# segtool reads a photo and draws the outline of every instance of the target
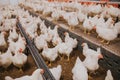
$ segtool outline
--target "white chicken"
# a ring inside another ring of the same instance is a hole
[[[75,48],[76,47],[78,43],[77,40],[70,37],[68,32],[66,32],[64,33],[65,37],[65,42],[69,44],[71,46],[73,47],[71,48]]]
[[[88,75],[87,70],[83,63],[79,58],[80,57],[77,57],[76,62],[72,70],[73,76],[73,80],[88,80]]]
[[[45,7],[42,14],[45,16],[47,16],[51,15],[51,14],[53,11],[54,10],[53,7],[49,7],[51,6],[47,7],[49,6]]]
[[[18,39],[16,43],[15,44],[16,48],[14,49],[17,51],[21,48],[23,53],[24,49],[25,51],[26,46],[26,42],[24,38],[19,34],[18,37]]]
[[[119,35],[120,33],[120,22],[116,22],[118,23],[115,23],[115,27],[117,28]]]
[[[32,7],[34,11],[39,11],[41,14],[44,9],[44,6],[40,6],[39,4],[35,6],[33,5],[35,7]],[[30,6],[31,6],[31,5],[30,4]]]
[[[62,71],[62,69],[61,65],[57,65],[59,66],[49,69],[51,73],[52,73],[55,78],[55,80],[60,80],[61,75]]]
[[[74,30],[75,26],[77,26],[79,23],[77,15],[77,13],[73,12],[69,13],[71,14],[68,19],[67,21],[69,26],[70,26],[70,30]]]
[[[15,53],[16,49],[16,44],[12,39],[8,39],[9,45],[9,47],[12,53]]]
[[[100,48],[97,48],[97,51],[93,50],[88,47],[87,43],[84,43],[82,44],[83,48],[83,55],[86,57],[84,61],[83,62],[85,66],[89,71],[93,72],[99,68],[98,60],[101,58],[103,58],[102,54],[101,53]]]
[[[119,8],[114,7],[111,5],[110,7],[110,4],[108,9],[107,9],[110,15],[114,17],[116,17],[120,14],[118,12],[120,11]]]
[[[117,27],[109,28],[97,27],[96,25],[96,28],[95,28],[98,35],[100,37],[104,40],[100,41],[103,42],[106,40],[108,42],[105,44],[109,44],[109,42],[115,39],[116,37],[117,39],[118,33]]]
[[[82,11],[80,9],[77,13],[77,15],[79,22],[83,22],[87,16],[86,14],[82,13]]]
[[[105,25],[105,20],[103,16],[104,15],[100,15],[100,18],[95,22],[97,23],[96,26],[100,26],[100,27],[104,25]]]
[[[90,31],[93,29],[94,25],[90,19],[92,18],[90,17],[88,18],[86,17],[83,23],[84,32],[85,34],[88,30],[88,34],[90,34]]]
[[[52,28],[48,27],[48,34],[52,36],[52,38],[56,35],[58,35],[58,30],[59,26],[56,25],[54,28],[55,29],[50,29]]]
[[[5,76],[5,80],[43,80],[42,73],[43,75],[44,71],[43,69],[36,69],[32,74],[31,76],[27,75],[25,76],[21,76],[23,77],[13,79],[13,78],[9,76]]]
[[[92,24],[92,30],[93,28],[93,27],[97,25],[99,23],[98,20],[100,19],[97,19],[101,16],[99,15],[95,15],[94,17],[90,18],[90,20]],[[90,30],[91,30],[91,29],[90,28]]]
[[[104,9],[101,14],[104,18],[110,18],[111,16],[109,13],[107,5],[106,7],[105,5]]]
[[[26,32],[30,37],[31,38],[33,39],[36,35],[35,34],[37,30],[38,27],[36,23],[33,22],[32,21],[26,29]]]
[[[18,52],[17,50],[15,54],[12,58],[13,65],[21,69],[19,70],[22,70],[22,68],[27,61],[27,56],[23,53],[21,47]]]
[[[90,13],[91,12],[95,14],[100,14],[98,13],[102,12],[103,8],[102,8],[101,4],[93,5],[93,4],[89,6]]]
[[[17,20],[15,19],[9,19],[11,23],[11,26],[13,27],[17,26],[16,25]]]
[[[64,11],[55,9],[55,11],[54,9],[51,15],[51,16],[55,22],[56,21],[61,17],[62,17],[62,13],[63,15]]]
[[[9,19],[5,19],[5,21],[3,23],[4,29],[2,30],[6,31],[10,31],[8,30],[12,29],[11,21]]]
[[[47,33],[47,28],[45,24],[45,21],[42,21],[39,28],[40,28],[41,32],[41,34],[43,34]]]
[[[8,47],[8,49],[5,53],[1,54],[0,55],[0,66],[3,66],[5,68],[9,67],[11,65],[12,61],[12,55],[10,49]]]
[[[44,39],[46,39],[44,35],[42,33],[41,35],[35,38],[34,42],[36,46],[40,51],[41,49],[42,51],[43,47],[47,45],[47,41]]]
[[[37,19],[35,16],[34,21],[37,25],[38,24],[42,23],[42,21],[38,15]]]
[[[114,22],[111,17],[109,18],[108,19],[105,23],[105,27],[112,28],[114,23]]]
[[[48,46],[44,46],[42,53],[42,55],[43,57],[48,59],[50,62],[49,66],[51,66],[51,62],[54,61],[55,61],[55,60],[58,56],[58,51],[57,47],[52,48],[48,48]]]
[[[52,44],[55,46],[61,43],[62,43],[62,39],[60,38],[58,34],[55,34],[52,40]]]
[[[67,55],[68,59],[66,60],[69,61],[70,54],[73,50],[73,47],[69,45],[71,44],[67,43],[69,42],[65,43],[63,42],[61,43],[56,46],[57,48],[59,53],[62,54]]]
[[[0,46],[6,47],[7,45],[6,40],[5,42],[5,37],[6,31],[5,33],[4,31],[0,33]]]
[[[105,80],[114,80],[112,74],[110,70],[109,71],[108,69],[107,74],[105,78]]]
[[[9,34],[8,40],[10,37],[12,40],[16,40],[18,37],[18,35],[16,31],[16,27],[13,27],[12,32],[10,29]]]

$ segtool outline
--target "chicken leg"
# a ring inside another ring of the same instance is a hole
[[[97,35],[97,38],[99,38],[99,35]]]
[[[90,35],[91,34],[89,30],[87,34]]]
[[[51,67],[52,65],[51,60],[48,66]]]
[[[96,32],[92,30],[91,33],[95,33]]]
[[[64,55],[61,56],[59,53],[59,57],[61,61],[64,57]]]
[[[105,40],[103,38],[100,42],[104,43]]]
[[[44,63],[48,64],[50,62],[47,61]]]
[[[55,19],[52,21],[56,23],[57,21],[57,19]]]
[[[93,80],[93,79],[89,74],[88,76],[88,80]]]
[[[107,43],[107,46],[110,42],[111,41],[107,41],[106,45]]]
[[[23,73],[23,71],[21,67],[19,71]]]
[[[70,59],[69,56],[68,56],[67,60],[69,63]]]
[[[85,35],[87,33],[85,28],[84,31]]]

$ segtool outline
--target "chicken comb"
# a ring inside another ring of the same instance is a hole
[[[64,32],[64,35],[67,35],[68,33],[69,32]]]
[[[42,74],[45,72],[42,68],[40,72]]]
[[[103,59],[103,55],[101,54],[99,54],[98,57],[99,59]]]
[[[19,51],[21,54],[23,50],[22,49],[21,47],[19,50]]]
[[[84,41],[81,45],[82,46],[86,45],[85,44]]]

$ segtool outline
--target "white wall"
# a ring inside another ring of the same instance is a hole
[[[4,6],[9,4],[9,0],[0,0],[0,6]]]
[[[17,5],[19,0],[10,0],[10,4],[13,5]]]
[[[16,5],[20,2],[24,2],[26,0],[0,0],[0,6],[4,6],[9,4],[14,5]]]

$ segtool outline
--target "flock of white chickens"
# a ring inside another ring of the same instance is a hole
[[[89,35],[94,28],[99,37],[103,39],[102,42],[108,41],[105,43],[108,44],[109,44],[110,41],[115,40],[120,32],[120,21],[119,23],[120,17],[120,9],[112,6],[113,5],[106,4],[108,5],[96,4],[91,4],[89,5],[83,4],[76,2],[67,3],[65,2],[53,2],[43,1],[36,0],[32,1],[28,1],[22,4],[24,5],[28,7],[28,8],[32,8],[35,12],[38,12],[45,16],[49,16],[50,17],[54,20],[57,21],[62,20],[67,22],[70,27],[70,29],[73,29],[78,26],[82,23],[82,26],[79,27],[83,27],[85,34],[87,31]],[[108,35],[105,35],[106,34]]]
[[[13,65],[21,69],[24,64],[25,64],[27,60],[27,56],[22,52],[24,51],[26,47],[26,44],[25,39],[20,35],[22,34],[17,33],[16,30],[16,19],[14,18],[9,18],[7,15],[6,17],[7,13],[5,16],[6,10],[1,9],[0,24],[1,24],[0,29],[0,33],[1,31],[0,36],[0,41],[1,39],[0,47],[6,48],[7,46],[7,48],[6,52],[0,52],[0,66],[3,66],[5,68],[9,67],[13,62]],[[8,35],[8,36],[6,39],[5,37]]]
[[[17,29],[16,24],[17,20],[16,18],[18,18],[24,29],[27,34],[28,34],[29,38],[34,40],[34,43],[38,50],[42,51],[40,54],[49,61],[50,61],[50,66],[53,61],[55,61],[59,54],[66,55],[68,58],[68,62],[70,58],[70,54],[77,45],[78,43],[77,39],[74,39],[70,37],[68,32],[65,32],[64,35],[65,36],[64,40],[62,40],[58,33],[58,28],[60,27],[56,25],[53,30],[52,28],[45,25],[45,21],[43,21],[38,17],[34,17],[29,14],[29,12],[16,6],[16,8],[13,6],[6,6],[8,7],[1,8],[0,13],[0,40],[1,38],[0,46],[4,47],[8,47],[5,53],[1,52],[0,55],[0,66],[2,66],[5,68],[9,67],[13,62],[13,65],[21,69],[27,61],[27,57],[24,53],[24,51],[26,47],[26,43],[25,39],[21,36],[21,34],[17,32]],[[103,26],[102,29],[107,30],[109,29],[113,31],[109,34],[115,35],[112,32],[114,32],[114,28],[116,31],[116,35],[118,35],[118,28],[117,31],[115,25],[114,27],[112,22],[113,21],[111,15],[115,17],[116,17],[120,16],[118,13],[118,15],[113,13],[114,11],[110,13],[108,19],[105,23],[104,16],[105,18],[107,12],[104,12],[107,10],[103,10],[104,14],[100,12],[102,12],[103,8],[101,5],[89,5],[89,7],[89,9],[85,10],[88,6],[88,5],[82,5],[77,3],[71,4],[73,3],[67,3],[61,4],[64,6],[70,6],[65,8],[71,9],[76,11],[76,7],[78,10],[78,12],[66,12],[62,10],[64,7],[61,8],[61,5],[57,3],[49,3],[45,1],[41,2],[36,3],[38,4],[29,3],[29,2],[24,4],[28,6],[32,6],[34,10],[42,10],[44,15],[48,14],[52,12],[52,17],[56,20],[58,20],[61,16],[67,21],[70,26],[74,26],[78,25],[78,21],[83,22],[83,27],[88,30],[90,30],[89,28],[92,27],[91,29],[95,26],[96,26],[96,32],[101,32],[100,27],[97,27],[97,25],[102,26]],[[86,42],[82,44],[83,50],[83,54],[85,57],[84,61],[81,61],[79,57],[77,57],[76,62],[71,72],[73,73],[73,80],[88,80],[89,76],[88,72],[93,72],[99,68],[98,60],[104,57],[102,55],[100,49],[101,48],[97,48],[97,51],[90,49]],[[14,79],[8,76],[5,77],[5,80],[43,80],[42,75],[44,73],[43,69],[36,69],[31,76],[26,75],[19,78]],[[60,80],[61,75],[62,71],[62,67],[63,66],[59,65],[57,67],[50,69],[51,73],[52,73],[56,80]],[[111,73],[109,69],[108,71],[105,80],[113,80],[112,74]],[[102,14],[87,18],[88,13],[92,13],[90,12],[97,14],[101,13]],[[50,48],[48,44],[50,41],[54,47]],[[113,7],[116,11],[120,9],[118,9],[111,6],[110,11]],[[14,15],[18,16],[17,17],[13,19],[13,18],[10,17]],[[8,31],[8,35],[7,40],[5,37],[7,33]],[[97,20],[101,21],[101,23],[97,24]],[[102,33],[98,33],[98,34],[101,38]],[[40,33],[39,35],[37,31],[39,29],[40,29]],[[109,9],[106,5],[105,9],[109,10]],[[117,26],[120,25],[119,21],[118,23],[116,23]],[[97,8],[90,8],[90,7],[94,7],[93,6]],[[109,33],[105,33],[103,34],[107,34]],[[81,8],[85,7],[84,8],[84,9]],[[110,38],[112,37],[111,35]]]

